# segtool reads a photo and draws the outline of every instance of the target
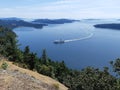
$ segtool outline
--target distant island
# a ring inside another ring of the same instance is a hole
[[[54,20],[48,19],[36,19],[32,21],[25,21],[24,19],[13,17],[9,18],[0,18],[0,26],[2,26],[12,29],[19,27],[29,27],[40,28],[40,29],[44,27],[42,26],[47,26],[49,24],[57,24],[72,23],[80,20],[76,20],[64,19],[52,19]]]
[[[0,26],[2,26],[12,29],[19,27],[28,27],[41,28],[44,26],[46,26],[46,24],[34,24],[30,22],[25,21],[17,18],[16,19],[14,18],[7,18],[9,19],[6,18],[4,19],[0,19]]]
[[[71,23],[78,21],[80,20],[76,20],[66,19],[35,19],[35,20],[31,22],[36,23],[49,24],[58,24]]]
[[[109,29],[113,29],[120,30],[120,23],[110,23],[108,24],[97,24],[93,26],[96,28],[100,28]]]

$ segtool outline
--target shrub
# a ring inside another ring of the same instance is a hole
[[[53,84],[53,85],[55,89],[55,90],[59,90],[59,85],[60,84],[57,83]]]
[[[3,62],[1,66],[2,69],[6,70],[8,66],[9,65],[5,62]]]

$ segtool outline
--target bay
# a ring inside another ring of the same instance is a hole
[[[114,60],[119,57],[120,57],[120,31],[118,30],[102,29],[94,28],[93,26],[94,24],[103,23],[116,22],[120,23],[118,21],[112,20],[104,21],[106,20],[95,20],[91,21],[87,20],[82,20],[81,22],[69,23],[70,24],[49,25],[45,27],[42,29],[38,29],[27,27],[21,27],[14,29],[14,32],[17,34],[20,45],[21,43],[20,49],[23,50],[25,46],[29,45],[32,52],[35,52],[40,58],[43,49],[46,49],[47,51],[48,56],[53,60],[56,61],[60,61],[64,60],[68,67],[75,69],[81,69],[87,66],[91,66],[99,68],[106,66],[110,67],[109,61]],[[63,44],[54,44],[53,42],[56,40],[61,40],[59,39],[66,40],[72,40],[69,42],[67,42]]]

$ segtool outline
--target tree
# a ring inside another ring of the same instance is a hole
[[[29,46],[26,46],[24,50],[24,53],[25,55],[30,53],[30,51]]]
[[[23,53],[24,57],[24,58],[23,62],[27,64],[28,64],[30,57],[30,51],[29,46],[26,46]]]
[[[28,63],[29,65],[29,69],[32,70],[36,67],[35,66],[36,54],[32,53],[31,52],[30,57]]]
[[[112,65],[114,72],[116,72],[118,76],[119,74],[120,76],[120,58],[116,59],[115,61],[111,61],[110,64]]]
[[[14,60],[14,61],[19,59],[19,52],[17,51],[19,51],[16,38],[16,34],[11,30],[7,28],[0,26],[0,53],[6,57],[10,58],[8,59],[10,60]]]
[[[43,49],[41,60],[42,63],[46,65],[48,64],[48,59],[47,54],[45,49]]]

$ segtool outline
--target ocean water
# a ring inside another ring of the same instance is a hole
[[[20,45],[21,43],[20,49],[23,50],[25,46],[29,45],[32,52],[35,52],[40,58],[42,50],[45,49],[47,50],[47,53],[50,58],[55,61],[60,61],[64,60],[68,67],[75,69],[81,69],[87,66],[92,66],[97,68],[101,68],[105,66],[111,67],[109,63],[110,61],[120,57],[120,30],[102,29],[94,28],[93,26],[94,24],[103,23],[111,23],[116,22],[114,23],[119,23],[119,21],[115,20],[82,20],[79,22],[71,23],[67,24],[51,25],[46,26],[42,29],[38,29],[27,27],[21,27],[14,29],[14,32],[17,34]],[[56,40],[61,40],[59,39],[65,40],[67,41],[63,44],[54,44],[53,42]]]

